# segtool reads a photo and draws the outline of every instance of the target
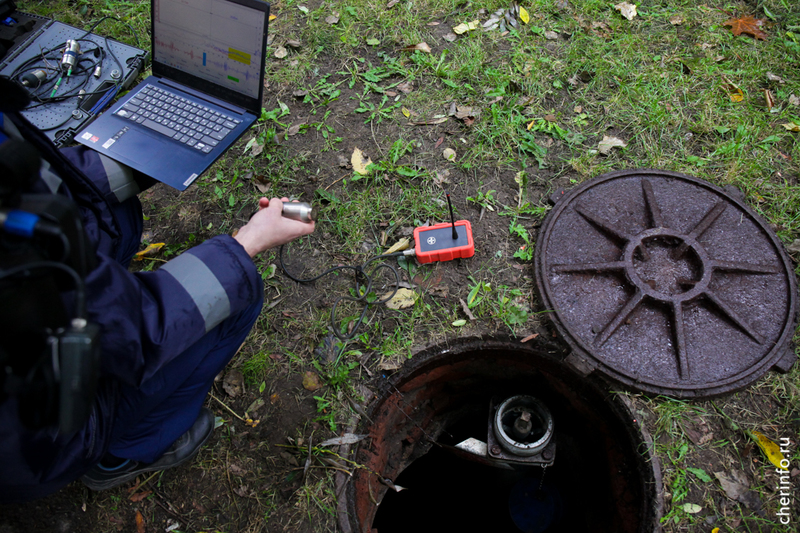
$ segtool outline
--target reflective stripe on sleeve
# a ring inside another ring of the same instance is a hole
[[[210,331],[221,322],[230,316],[230,301],[224,288],[213,273],[204,262],[192,254],[185,253],[163,265],[159,270],[164,270],[174,277],[190,296],[204,319],[206,332]]]
[[[118,202],[122,203],[127,199],[136,195],[140,192],[140,188],[133,178],[133,170],[129,167],[107,157],[102,154],[98,154],[101,162],[105,171],[110,191],[114,194]]]

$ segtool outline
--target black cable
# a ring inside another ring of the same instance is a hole
[[[85,319],[86,317],[86,308],[85,285],[83,281],[75,270],[62,263],[50,261],[39,261],[28,263],[4,270],[0,270],[0,280],[20,273],[36,269],[56,269],[65,272],[72,277],[74,283],[76,295],[75,302],[75,317]]]
[[[81,36],[72,40],[91,43],[95,47],[85,50],[81,50],[80,58],[67,81],[84,76],[84,80],[64,93],[57,95],[47,96],[57,84],[59,79],[65,76],[61,64],[61,54],[67,42],[60,43],[47,49],[41,49],[40,53],[25,61],[12,72],[9,77],[19,82],[22,75],[35,70],[42,70],[48,73],[45,80],[37,87],[29,92],[36,103],[26,108],[28,110],[82,96],[86,97],[98,94],[106,94],[111,88],[105,90],[80,93],[89,83],[96,67],[103,65],[107,54],[110,55],[120,72],[120,76],[113,86],[118,91],[124,79],[125,68],[114,52],[108,37],[104,35],[105,49],[92,40],[86,38],[103,22],[110,19],[124,24],[130,31],[139,48],[139,40],[135,30],[131,25],[116,17],[106,15],[96,22]],[[62,122],[43,131],[50,131],[60,127],[73,119],[70,115]],[[95,62],[86,58],[90,55],[95,55]],[[82,66],[85,61],[90,66]],[[56,66],[50,65],[51,60]],[[47,57],[52,54],[56,56]]]
[[[298,283],[309,283],[317,280],[331,273],[341,270],[351,270],[355,272],[356,290],[358,297],[342,296],[336,299],[331,310],[330,324],[334,334],[341,342],[346,343],[355,337],[364,319],[368,309],[371,305],[385,303],[395,296],[400,287],[400,276],[398,270],[387,263],[378,264],[368,275],[365,270],[368,265],[380,259],[403,256],[405,252],[399,252],[375,256],[359,266],[343,265],[330,268],[316,276],[304,279],[296,277],[289,272],[285,265],[284,258],[284,245],[281,245],[279,253],[279,262],[282,269],[289,278]],[[357,302],[365,302],[360,316],[356,321],[349,335],[342,335],[336,323],[336,308],[342,300]],[[371,291],[375,273],[384,267],[395,275],[394,289],[387,297],[368,303],[367,298]],[[343,344],[339,354],[337,361],[344,349]],[[361,288],[363,284],[363,293]]]

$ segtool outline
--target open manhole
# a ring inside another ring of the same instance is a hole
[[[738,390],[756,381],[771,368],[787,372],[796,359],[792,342],[797,318],[795,275],[781,243],[767,225],[742,201],[737,189],[727,192],[704,181],[683,174],[654,170],[612,172],[588,181],[560,198],[543,223],[536,245],[536,280],[543,307],[573,352],[569,359],[587,373],[595,370],[636,390],[679,397],[711,396]]]
[[[563,363],[564,352],[558,346],[532,345],[493,339],[470,339],[418,353],[403,372],[384,381],[384,394],[376,400],[362,431],[369,435],[350,452],[349,458],[363,466],[351,476],[338,475],[340,528],[346,533],[473,531],[550,533],[583,531],[630,533],[655,531],[661,514],[660,475],[650,441],[632,414],[624,397],[609,393],[599,380],[584,377]],[[493,432],[493,420],[497,420],[505,431]],[[407,488],[399,492],[388,488],[392,484]],[[515,447],[524,448],[520,454],[512,453]],[[512,442],[503,446],[504,434]]]

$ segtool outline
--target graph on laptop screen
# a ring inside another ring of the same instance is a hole
[[[156,61],[254,98],[259,96],[261,51],[264,17],[259,11],[221,0],[155,0],[153,8],[154,57]]]

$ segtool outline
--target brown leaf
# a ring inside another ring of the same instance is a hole
[[[227,372],[223,381],[223,388],[228,395],[232,397],[235,397],[242,393],[243,389],[244,378],[242,372],[237,369],[232,369]]]
[[[406,94],[407,94],[413,91],[413,85],[408,80],[397,85],[397,89]]]
[[[270,187],[270,183],[265,175],[260,174],[255,176],[253,180],[254,186],[262,193],[267,193]]]
[[[138,510],[137,509],[135,518],[136,528],[137,533],[145,533],[145,529],[144,518],[140,511]]]
[[[302,126],[307,125],[304,123],[299,123],[291,126],[287,131],[287,135],[289,136],[293,136],[297,134],[300,130]]]
[[[751,36],[757,39],[764,40],[767,38],[767,34],[761,30],[766,21],[763,19],[756,19],[751,15],[750,15],[737,19],[730,19],[722,24],[726,26],[731,26],[731,31],[736,37],[743,33]]]
[[[432,119],[429,120],[409,122],[408,125],[434,125],[443,123],[447,121],[447,117],[441,117]]]
[[[391,0],[387,3],[386,8],[389,9],[390,9],[396,5],[401,1],[399,0]]]
[[[301,47],[301,42],[299,41],[290,39],[286,41],[286,46],[297,49]]]
[[[400,50],[405,51],[413,51],[417,50],[428,53],[433,53],[430,47],[427,43],[423,42],[418,44],[410,46],[405,47]]]
[[[229,467],[229,471],[236,476],[243,477],[246,473],[246,471],[242,468],[235,464],[230,464]]]
[[[303,386],[306,390],[313,391],[317,390],[323,386],[319,375],[312,371],[306,371],[303,378]]]
[[[769,89],[765,89],[764,92],[765,101],[768,109],[771,110],[775,105],[774,97]]]
[[[130,496],[129,500],[133,502],[140,502],[151,494],[152,494],[152,491],[144,491],[142,492],[136,493]]]
[[[437,170],[435,175],[433,179],[434,184],[442,188],[444,184],[449,184],[450,182],[449,176],[450,174],[449,170],[445,169],[446,170]],[[438,148],[438,143],[437,146]]]
[[[529,335],[524,338],[519,342],[524,343],[525,343],[538,337],[539,335],[538,333],[534,333],[534,334]]]

